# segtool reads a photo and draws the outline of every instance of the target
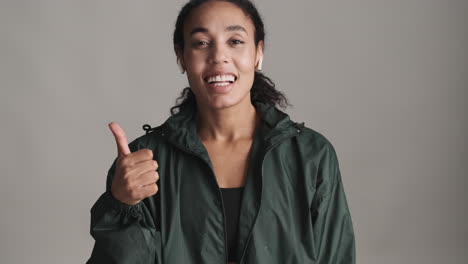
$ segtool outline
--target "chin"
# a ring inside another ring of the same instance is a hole
[[[212,98],[208,103],[211,109],[223,109],[232,107],[236,105],[241,101],[238,100],[234,101],[233,99],[229,100],[229,98]]]
[[[209,103],[212,109],[224,109],[232,107],[234,107],[241,104],[246,100],[248,99],[250,102],[250,93],[246,93],[248,94],[244,97],[240,98],[227,95],[221,96],[217,96],[211,97]]]
[[[210,91],[210,89],[205,89],[208,87],[203,87],[204,93],[204,98],[201,103],[208,107],[212,109],[224,109],[228,108],[233,107],[242,103],[246,100],[250,100],[250,90],[246,91],[242,91],[242,94],[239,94],[239,90],[240,86],[235,86],[227,92],[223,93],[219,93]]]

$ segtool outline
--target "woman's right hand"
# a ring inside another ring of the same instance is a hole
[[[128,205],[135,205],[145,198],[155,195],[158,191],[158,187],[155,182],[159,179],[159,175],[156,170],[158,167],[156,160],[153,160],[153,151],[148,149],[141,149],[132,153],[130,151],[125,133],[121,127],[116,122],[110,122],[109,126],[115,138],[117,144],[118,154],[115,173],[114,177],[112,181],[111,190],[112,196],[116,199]]]

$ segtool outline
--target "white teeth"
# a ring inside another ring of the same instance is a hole
[[[235,77],[231,75],[216,75],[218,76],[213,76],[208,78],[207,81],[210,82],[224,82],[228,81],[233,82],[235,81]]]
[[[215,83],[212,85],[217,86],[226,86],[231,84],[228,82],[224,82],[222,83]]]

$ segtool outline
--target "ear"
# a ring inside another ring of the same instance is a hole
[[[259,43],[257,47],[256,56],[255,66],[257,69],[261,56],[263,59],[263,41],[261,41],[263,40],[259,41]]]

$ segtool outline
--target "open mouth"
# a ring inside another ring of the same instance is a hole
[[[233,88],[238,78],[234,75],[226,75],[220,76],[222,75],[216,75],[218,76],[213,76],[205,78],[205,81],[208,85],[211,91],[217,94],[226,94],[230,92]]]
[[[232,84],[237,81],[237,77],[234,76],[234,79],[228,80],[210,80],[209,82],[209,78],[205,78],[205,82],[206,82],[212,86],[226,86]]]

